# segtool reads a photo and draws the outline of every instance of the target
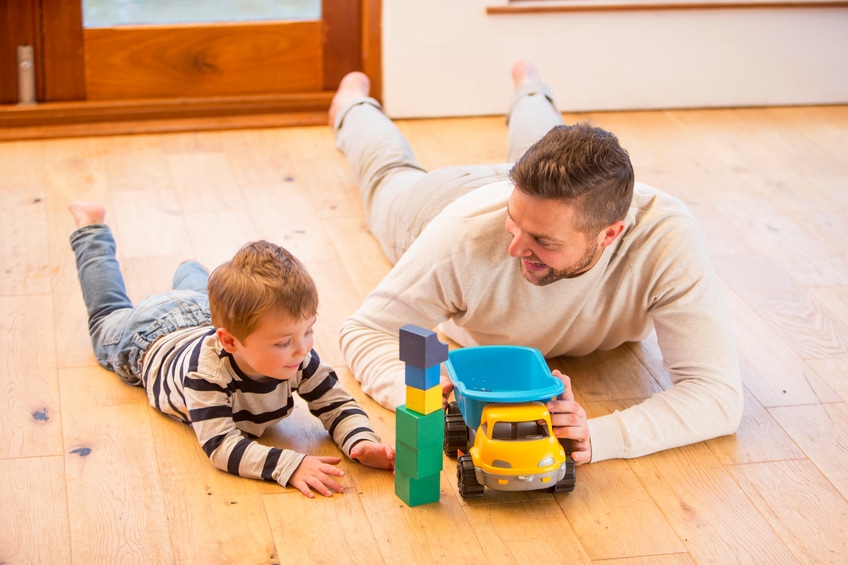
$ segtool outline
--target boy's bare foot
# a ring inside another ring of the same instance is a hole
[[[525,61],[519,61],[512,67],[512,78],[516,87],[526,83],[537,83],[541,82],[541,78],[533,64]]]
[[[69,203],[68,208],[74,218],[77,228],[84,227],[90,225],[103,223],[105,216],[105,207],[99,203],[86,201],[73,201]]]
[[[356,71],[347,74],[341,80],[337,91],[331,103],[328,118],[328,122],[331,127],[334,127],[336,113],[354,99],[366,97],[370,94],[370,80],[366,74]]]

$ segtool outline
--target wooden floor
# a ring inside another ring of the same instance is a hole
[[[394,416],[365,397],[342,363],[336,340],[337,327],[390,268],[366,230],[349,169],[325,127],[23,141],[0,143],[0,331],[0,560],[1,564],[424,563],[845,563],[848,548],[848,106],[595,114],[579,116],[617,133],[634,160],[638,179],[685,199],[702,223],[735,325],[748,405],[739,434],[634,460],[619,460],[578,467],[576,491],[568,495],[488,492],[484,498],[466,502],[457,495],[454,461],[445,459],[440,503],[410,508],[394,496],[392,475],[344,461],[346,494],[312,501],[291,489],[225,474],[210,466],[189,428],[154,412],[141,389],[126,386],[95,363],[88,340],[85,315],[68,240],[73,225],[65,206],[73,198],[105,201],[132,299],[167,289],[176,264],[190,256],[214,267],[247,241],[263,237],[286,245],[310,267],[322,293],[316,347],[369,410],[384,440],[394,442]],[[669,383],[652,340],[584,358],[551,361],[573,377],[578,398],[593,416],[636,402]],[[507,149],[504,119],[492,118],[400,122],[425,166],[501,162]],[[320,455],[338,453],[317,422],[302,409],[262,440]]]

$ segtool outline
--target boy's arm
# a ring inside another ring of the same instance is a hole
[[[380,439],[374,431],[365,411],[341,385],[336,374],[329,365],[322,363],[317,353],[313,350],[307,365],[301,372],[295,385],[298,395],[305,400],[311,413],[320,419],[324,427],[339,447],[349,458],[354,447],[366,442],[380,445]]]
[[[236,427],[233,417],[231,395],[226,388],[203,378],[195,373],[186,376],[183,381],[188,416],[201,448],[216,468],[243,477],[275,481],[283,486],[287,485],[292,475],[298,468],[306,455],[292,450],[266,446],[250,439]]]

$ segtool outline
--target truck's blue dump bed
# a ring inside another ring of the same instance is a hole
[[[471,427],[478,428],[483,407],[492,402],[513,402],[548,401],[562,393],[564,389],[562,382],[553,376],[540,351],[534,348],[515,346],[477,346],[450,351],[446,364],[450,378],[454,386],[454,394],[466,424]]]

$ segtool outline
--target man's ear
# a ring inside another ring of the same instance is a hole
[[[624,227],[624,222],[619,220],[610,225],[602,230],[599,235],[599,244],[601,248],[611,245],[623,231]]]
[[[225,351],[231,354],[233,354],[237,352],[239,344],[236,338],[225,328],[217,328],[216,333],[218,339]]]

